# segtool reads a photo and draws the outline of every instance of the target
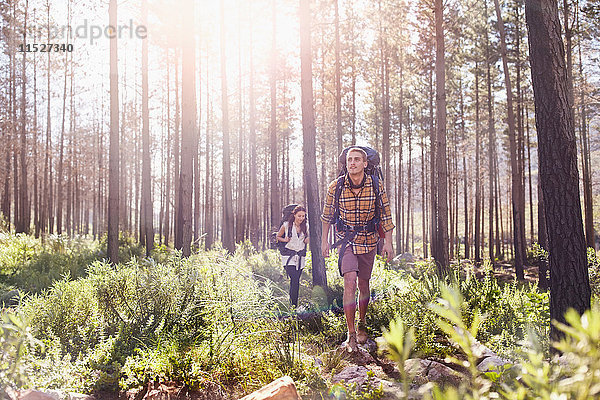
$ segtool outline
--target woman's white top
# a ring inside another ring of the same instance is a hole
[[[292,225],[290,241],[286,243],[285,247],[291,250],[296,251],[300,251],[304,249],[306,245],[305,246],[304,240],[306,239],[306,235],[302,232],[298,233],[297,229],[295,224]],[[282,254],[281,258],[282,266],[289,265],[295,265],[297,269],[303,269],[305,264],[305,257],[301,257],[301,263],[302,264],[298,265],[298,260],[300,257],[296,255],[291,258],[288,263],[289,256],[283,256]],[[283,224],[284,230],[284,237],[287,237],[289,224],[286,220]],[[308,229],[308,222],[307,224],[307,231]]]

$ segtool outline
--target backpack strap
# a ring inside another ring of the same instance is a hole
[[[341,221],[340,216],[339,207],[339,203],[341,195],[343,188],[345,177],[345,175],[340,175],[337,179],[335,192],[334,195],[334,207],[333,222],[336,226],[337,227],[339,221]]]
[[[381,206],[382,208],[381,199],[380,188],[379,186],[381,181],[379,175],[381,172],[380,168],[377,168],[371,176],[372,178],[372,182],[375,195],[375,205],[374,218],[376,223],[379,224],[381,215]]]

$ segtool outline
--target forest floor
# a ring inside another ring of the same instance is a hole
[[[499,282],[505,283],[513,281],[515,278],[515,271],[514,267],[510,264],[506,263],[496,263],[494,270],[494,275]],[[525,282],[533,283],[538,281],[538,266],[525,266],[524,269]],[[479,267],[475,267],[476,271],[477,277],[481,279],[484,275],[483,269]]]
[[[323,354],[315,358],[321,374],[325,380],[334,384],[344,380],[343,387],[347,389],[353,384],[370,385],[371,390],[377,389],[381,385],[382,391],[379,398],[384,399],[391,399],[402,398],[402,385],[399,381],[401,377],[396,362],[390,359],[386,352],[378,351],[377,343],[370,338],[367,343],[361,346],[358,352],[348,353],[343,344],[331,343],[332,352],[335,352],[341,361],[341,367],[334,371],[327,371],[323,366],[323,360],[331,355]],[[177,400],[182,399],[205,400],[230,400],[238,399],[244,396],[237,387],[217,387],[194,391],[188,390],[182,382],[150,382],[146,387],[122,392],[98,392],[93,394],[93,399],[104,400],[140,400],[163,399]],[[417,360],[419,365],[426,365],[420,361],[431,363],[425,370],[421,369],[412,379],[410,398],[420,398],[417,391],[418,385],[428,381],[428,376],[431,365],[436,364],[442,375],[447,373],[440,379],[457,383],[463,371],[458,369],[442,360],[436,358],[429,360]],[[494,275],[498,281],[503,283],[512,282],[515,278],[514,268],[510,263],[495,263]],[[537,282],[538,266],[524,266],[525,282],[532,283]],[[330,391],[323,393],[316,392],[302,395],[302,399],[338,398]],[[475,274],[480,279],[484,279],[485,273],[483,266],[474,266]],[[373,376],[369,379],[366,371],[373,371]]]

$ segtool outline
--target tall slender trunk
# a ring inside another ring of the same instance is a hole
[[[421,197],[422,229],[423,258],[427,258],[427,200],[426,198],[427,186],[425,178],[427,175],[425,171],[426,167],[425,147],[424,134],[421,134],[421,141],[420,145],[421,149]]]
[[[319,220],[320,211],[319,190],[317,179],[316,154],[315,150],[316,142],[315,116],[314,111],[312,80],[311,22],[310,9],[310,0],[300,0],[300,44],[301,66],[301,97],[303,141],[305,195],[307,200],[310,234],[310,245],[313,267],[313,285],[321,287],[327,294],[327,279],[324,260],[321,254],[321,235],[326,233],[321,231],[321,224]]]
[[[78,172],[76,167],[72,165],[78,163],[74,156],[75,148],[75,116],[73,83],[74,73],[73,68],[72,51],[70,54],[70,68],[69,97],[70,101],[69,110],[69,156],[67,162],[68,173],[67,188],[67,208],[65,218],[65,226],[67,229],[67,235],[70,236],[74,230],[75,220],[72,215],[77,208],[73,205],[74,200],[72,182],[73,184],[74,175]]]
[[[166,96],[166,118],[167,140],[165,146],[167,154],[166,161],[165,192],[165,202],[163,230],[164,239],[164,243],[167,247],[169,244],[171,225],[170,224],[170,214],[171,194],[172,190],[171,185],[172,180],[171,169],[172,157],[174,152],[172,147],[170,147],[172,140],[172,136],[170,106],[170,71],[169,50],[167,50],[166,73],[166,81],[167,85]]]
[[[256,102],[254,85],[254,62],[253,51],[254,47],[253,42],[253,28],[252,19],[250,19],[249,34],[249,61],[250,65],[249,69],[250,73],[249,80],[250,80],[249,89],[249,110],[250,156],[250,216],[249,220],[250,234],[250,239],[254,247],[258,249],[258,244],[260,232],[258,209],[258,189],[257,148],[256,125]]]
[[[280,217],[280,197],[278,183],[277,148],[277,110],[276,95],[277,73],[276,29],[276,1],[272,0],[272,39],[270,67],[270,124],[269,128],[270,136],[270,169],[271,209],[271,225],[272,229],[277,229]]]
[[[243,168],[245,164],[245,152],[243,151],[244,125],[244,110],[242,80],[242,48],[241,27],[242,23],[241,12],[242,14],[241,0],[238,0],[238,27],[237,31],[238,39],[238,72],[237,77],[238,105],[239,109],[238,114],[238,136],[237,140],[238,148],[237,171],[236,205],[235,218],[235,241],[240,242],[244,241],[245,223],[245,213],[244,200],[246,196],[246,192],[243,188],[244,173]]]
[[[510,155],[512,183],[513,232],[513,237],[515,253],[514,265],[517,279],[524,280],[524,264],[526,255],[525,240],[524,196],[522,164],[518,161],[518,154],[521,150],[518,147],[516,136],[515,122],[511,81],[508,66],[508,62],[505,31],[498,0],[494,0],[500,36],[500,48],[503,65],[507,98],[508,124]]]
[[[495,161],[497,157],[496,146],[495,118],[494,115],[494,101],[492,89],[491,64],[491,57],[490,50],[491,46],[487,26],[485,30],[486,44],[486,62],[487,68],[486,73],[487,95],[488,121],[488,170],[489,174],[488,189],[489,201],[488,210],[488,248],[489,258],[493,264],[495,263],[494,244],[494,197],[495,193],[494,188],[495,177],[497,173],[495,167],[497,164]],[[488,19],[487,4],[485,1],[485,18]]]
[[[34,233],[36,238],[38,238],[41,232],[40,221],[40,206],[39,173],[38,133],[37,96],[37,58],[34,56],[33,65],[33,136],[32,140],[33,148],[33,213]],[[33,42],[37,42],[37,29],[34,34]],[[34,9],[33,16],[33,20],[36,20],[36,14]]]
[[[535,238],[534,225],[533,201],[532,184],[531,159],[531,144],[530,140],[529,117],[529,113],[527,107],[525,107],[526,130],[527,150],[528,174],[529,198],[530,217],[531,243],[533,243]]]
[[[68,53],[65,53],[64,58],[64,81],[63,85],[62,108],[61,129],[59,147],[58,171],[56,177],[56,196],[57,200],[56,205],[56,230],[57,234],[62,234],[62,219],[64,192],[64,145],[66,109],[67,89],[68,67]],[[68,14],[70,15],[71,2],[69,0],[68,5]]]
[[[435,0],[434,8],[436,33],[436,58],[435,62],[436,82],[436,145],[433,153],[435,158],[435,169],[432,169],[432,173],[435,177],[435,184],[432,188],[435,193],[435,205],[432,209],[432,214],[437,214],[435,220],[436,240],[432,242],[432,251],[439,273],[445,273],[449,265],[448,244],[448,209],[447,188],[446,135],[446,109],[445,68],[445,51],[443,17],[443,0]]]
[[[407,186],[407,212],[406,235],[405,250],[408,251],[409,247],[409,230],[411,226],[411,222],[413,219],[413,210],[411,206],[412,202],[412,126],[410,112],[410,108],[407,107],[407,136],[408,145]]]
[[[29,233],[30,225],[30,206],[28,198],[28,186],[27,182],[28,176],[27,170],[26,155],[28,153],[26,131],[27,133],[26,102],[26,89],[27,85],[26,64],[26,56],[27,52],[23,52],[22,63],[22,80],[21,84],[22,88],[21,105],[21,119],[20,123],[21,133],[20,158],[20,174],[21,178],[20,182],[19,197],[20,205],[19,209],[21,214],[20,219],[21,232]],[[28,0],[25,0],[24,12],[23,43],[26,43],[27,39]]]
[[[596,249],[596,236],[594,226],[593,215],[592,179],[591,172],[590,151],[588,135],[587,112],[585,93],[586,81],[583,69],[583,65],[581,48],[582,46],[580,41],[578,48],[579,68],[579,76],[581,81],[579,85],[580,109],[580,130],[582,145],[582,158],[583,166],[582,170],[583,178],[584,218],[584,222],[586,242],[586,247]],[[577,15],[577,31],[580,32],[579,13]]]
[[[181,225],[182,255],[187,258],[191,253],[192,227],[192,197],[193,175],[193,155],[196,124],[196,99],[195,76],[195,42],[193,25],[194,9],[194,0],[187,0],[185,4],[185,15],[182,23],[185,33],[182,43],[183,56],[182,61],[182,128],[181,151],[180,182],[179,210]]]
[[[142,223],[143,226],[142,233],[145,238],[146,256],[150,256],[154,243],[153,212],[153,208],[151,194],[152,179],[151,172],[150,145],[149,111],[148,102],[149,91],[148,86],[148,37],[142,38],[142,154],[142,201],[144,205],[144,219]],[[142,24],[146,27],[148,18],[148,7],[147,0],[142,0]]]
[[[222,120],[223,142],[223,199],[222,197],[223,205],[222,238],[224,248],[233,253],[235,250],[235,244],[233,234],[233,224],[234,220],[232,204],[230,153],[230,145],[227,85],[226,62],[225,27],[224,20],[224,0],[222,0],[220,10],[220,30],[221,42],[220,46],[221,58],[221,78],[222,100]],[[275,185],[278,185],[275,179]],[[276,201],[277,197],[272,200]]]
[[[193,244],[198,247],[199,243],[201,225],[201,196],[200,192],[201,188],[200,165],[200,137],[202,108],[201,95],[202,86],[201,83],[201,73],[202,69],[201,60],[201,47],[199,43],[198,48],[198,97],[197,116],[198,118],[194,132],[193,159],[194,176],[193,179],[194,196],[193,215]]]
[[[181,218],[180,205],[181,186],[180,177],[180,156],[182,147],[180,143],[181,116],[180,112],[179,79],[179,59],[180,51],[178,47],[175,50],[175,80],[174,84],[175,88],[175,115],[174,146],[174,171],[175,195],[173,223],[174,229],[174,247],[177,249],[182,249],[183,243],[183,223]]]
[[[214,201],[213,192],[213,181],[212,177],[213,169],[210,157],[206,156],[205,173],[205,185],[206,189],[205,194],[205,228],[206,232],[205,243],[205,248],[208,249],[214,244],[214,222],[213,207]],[[210,94],[209,85],[209,66],[208,51],[206,54],[206,110],[206,154],[212,154],[212,140],[211,125],[212,119]]]
[[[10,93],[9,97],[10,109],[9,117],[10,115],[11,147],[12,160],[13,176],[13,196],[14,212],[13,219],[16,232],[22,232],[21,221],[19,190],[19,166],[18,162],[19,158],[18,134],[17,107],[17,96],[16,92],[17,82],[17,62],[14,48],[16,44],[16,22],[17,24],[16,10],[17,2],[13,1],[11,9],[10,34],[10,44],[11,50],[9,50],[10,64]]]
[[[108,219],[108,255],[111,262],[115,264],[119,262],[118,252],[119,248],[118,238],[119,234],[119,126],[119,110],[118,87],[117,42],[117,34],[110,38],[110,138],[109,161],[109,186]],[[110,0],[109,5],[109,23],[112,27],[117,25],[117,0]]]
[[[475,169],[476,167],[475,175],[475,204],[474,227],[474,256],[475,262],[481,262],[481,235],[480,231],[481,211],[481,203],[480,160],[480,121],[479,86],[479,81],[478,62],[476,62],[475,67],[475,146]]]
[[[340,44],[339,21],[339,13],[338,0],[334,0],[334,8],[335,40],[335,99],[336,121],[337,152],[337,154],[341,154],[343,145],[342,130],[341,96],[341,82],[340,59]]]
[[[350,37],[351,47],[350,64],[351,70],[351,83],[352,103],[351,126],[351,135],[352,133],[351,144],[352,146],[356,145],[356,83],[357,77],[356,77],[355,54],[356,51],[355,46],[355,41],[354,24],[355,18],[354,13],[353,0],[351,0],[349,6],[350,19],[351,29]]]

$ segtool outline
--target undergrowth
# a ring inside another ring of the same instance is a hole
[[[345,339],[346,329],[341,307],[343,282],[337,270],[337,257],[327,259],[328,293],[312,286],[310,254],[301,280],[299,308],[291,309],[288,298],[289,280],[280,267],[279,255],[274,251],[257,252],[247,243],[240,244],[232,256],[220,248],[195,253],[189,258],[159,246],[151,258],[144,258],[130,239],[122,239],[123,263],[114,266],[103,260],[103,243],[82,239],[48,238],[44,244],[27,236],[14,234],[1,243],[2,271],[0,290],[20,293],[3,313],[3,354],[0,360],[0,384],[35,388],[64,388],[88,392],[99,389],[119,390],[143,386],[152,381],[178,381],[191,390],[209,391],[232,397],[248,393],[285,374],[292,376],[303,394],[353,398],[379,398],[380,388],[370,380],[370,386],[331,385],[322,371],[332,376],[345,365],[333,350]],[[455,265],[447,277],[439,278],[432,263],[423,261],[408,265],[390,265],[377,257],[371,282],[372,299],[366,321],[370,337],[386,336],[396,357],[450,358],[457,352],[457,339],[441,320],[449,321],[503,357],[544,366],[548,356],[549,310],[547,293],[539,291],[536,285],[497,282],[489,265],[483,266],[483,276],[478,278],[473,264]],[[519,386],[508,386],[509,374],[493,377],[475,373],[474,379],[487,379],[489,383],[473,385],[473,390],[458,388],[457,395],[474,396],[479,392],[519,391]],[[596,344],[588,331],[597,317],[590,314],[574,336]],[[591,283],[600,280],[596,255],[589,254]],[[561,374],[536,377],[542,390]],[[580,352],[576,361],[589,367],[596,366]],[[433,394],[453,398],[453,392],[439,390]],[[560,370],[566,377],[578,373]],[[405,382],[410,378],[400,369]]]

